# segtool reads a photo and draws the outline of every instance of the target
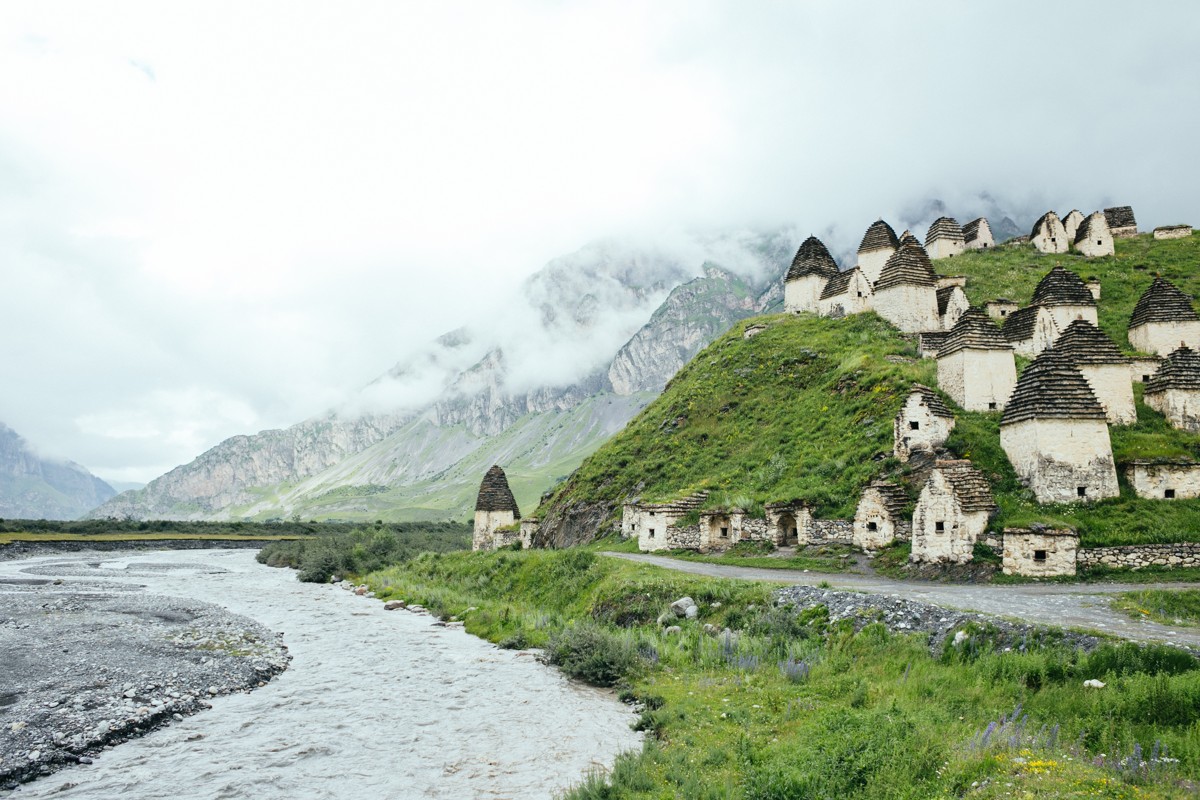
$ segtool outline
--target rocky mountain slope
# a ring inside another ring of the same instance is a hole
[[[83,467],[70,461],[56,461],[39,457],[15,431],[0,422],[0,518],[19,519],[76,519],[92,508],[114,496],[115,490]]]
[[[493,463],[503,463],[521,507],[532,511],[541,495],[636,414],[697,351],[739,319],[781,306],[779,279],[796,245],[792,231],[694,239],[669,250],[601,243],[552,262],[523,285],[517,300],[499,312],[488,329],[460,328],[412,352],[344,408],[291,427],[231,438],[138,490],[122,494],[95,509],[90,516],[181,519],[273,518],[372,519],[458,519],[469,515],[481,474]]]

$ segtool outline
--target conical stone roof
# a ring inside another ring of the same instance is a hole
[[[1145,394],[1154,394],[1169,390],[1200,391],[1200,354],[1184,346],[1169,354],[1164,362],[1145,385]]]
[[[1059,305],[1096,306],[1096,300],[1081,278],[1075,273],[1060,266],[1056,266],[1038,283],[1033,295],[1032,304],[1047,306]]]
[[[837,265],[824,244],[814,236],[810,236],[800,246],[786,276],[785,281],[792,281],[808,275],[815,275],[826,278],[830,278],[837,274],[839,270]]]
[[[872,224],[865,233],[857,252],[861,253],[884,249],[894,249],[898,247],[899,241],[893,228],[885,221],[881,219]]]
[[[1073,241],[1077,244],[1090,239],[1105,236],[1111,236],[1109,228],[1103,213],[1096,212],[1084,218],[1077,230]]]
[[[898,242],[898,247],[910,242],[920,244],[920,240],[908,230],[905,230],[900,236]]]
[[[1074,320],[1055,341],[1053,348],[1066,356],[1073,363],[1077,365],[1125,364],[1129,361],[1120,351],[1114,342],[1102,331],[1087,320]]]
[[[504,471],[497,465],[493,465],[486,473],[481,484],[476,505],[476,511],[512,511],[515,517],[520,518],[518,506],[508,484]]]
[[[900,285],[936,286],[937,277],[930,259],[922,246],[914,242],[905,244],[889,257],[882,270],[879,278],[874,287],[876,291]]]
[[[964,349],[989,350],[1013,350],[1012,346],[1002,332],[985,312],[977,307],[970,307],[959,319],[951,329],[937,353],[939,359]]]
[[[1129,327],[1132,328],[1149,323],[1191,322],[1200,319],[1192,305],[1191,298],[1168,281],[1160,277],[1156,277],[1151,285],[1139,299],[1131,315]]]
[[[949,419],[954,419],[953,412],[947,407],[941,397],[931,388],[921,384],[913,384],[910,394],[916,394],[920,395],[925,406],[934,416]]]
[[[940,217],[931,224],[926,234],[924,246],[929,247],[935,240],[942,239],[961,242],[965,241],[964,232],[955,219],[950,217]]]
[[[882,504],[892,518],[900,518],[909,500],[908,496],[901,487],[891,482],[880,480],[876,480],[871,482],[867,488],[877,490],[881,497]]]
[[[963,512],[991,511],[997,508],[989,483],[981,471],[974,467],[970,460],[960,459],[958,460],[940,460],[935,463],[935,469],[943,474],[952,490]]]
[[[1037,357],[1021,374],[1001,418],[1001,425],[1036,419],[1106,420],[1106,413],[1085,378],[1069,359],[1054,348],[1050,348]]]

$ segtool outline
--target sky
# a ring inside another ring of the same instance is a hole
[[[950,210],[975,208],[981,192],[1022,210],[1133,204],[1141,227],[1200,220],[1196,147],[1200,126],[1200,6],[1192,2],[1003,3],[661,2],[395,2],[142,2],[7,0],[0,4],[0,288],[5,324],[0,343],[0,418],[48,456],[72,458],[108,480],[147,481],[234,434],[288,425],[340,404],[422,343],[466,323],[481,324],[547,261],[601,239],[667,240],[681,232],[793,226],[851,248],[867,225],[939,197]]]

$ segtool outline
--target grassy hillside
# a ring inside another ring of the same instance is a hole
[[[893,419],[913,381],[936,386],[936,363],[917,359],[912,341],[872,314],[837,320],[803,316],[775,316],[742,321],[679,372],[662,396],[592,456],[556,492],[549,504],[562,508],[581,503],[610,505],[614,516],[625,497],[666,500],[701,489],[713,490],[710,505],[740,505],[759,512],[765,502],[802,499],[815,505],[819,517],[851,517],[862,487],[876,476],[907,480],[906,469],[891,457]],[[1025,244],[935,262],[940,272],[968,275],[968,294],[975,303],[1001,296],[1027,304],[1038,281],[1058,262],[1102,283],[1099,319],[1104,330],[1127,351],[1126,328],[1131,309],[1157,273],[1191,293],[1200,293],[1200,237],[1160,242],[1146,236],[1118,241],[1115,257],[1086,259],[1072,255],[1044,256]],[[994,528],[1038,522],[1078,528],[1085,546],[1191,540],[1200,535],[1200,500],[1165,502],[1136,499],[1121,474],[1122,497],[1088,506],[1039,506],[1017,479],[999,443],[999,415],[956,411],[958,424],[947,446],[955,455],[972,459],[990,478],[1000,507]],[[1110,429],[1117,463],[1141,457],[1200,457],[1200,438],[1171,428],[1162,416],[1144,405],[1137,385],[1139,423]],[[766,323],[763,333],[745,340],[746,327]]]

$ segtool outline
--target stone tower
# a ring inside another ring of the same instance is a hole
[[[928,387],[915,383],[900,411],[894,419],[894,454],[901,462],[907,462],[915,451],[934,452],[946,442],[955,424],[955,417],[938,394]]]
[[[838,266],[823,243],[814,236],[810,236],[800,246],[785,278],[785,310],[790,313],[810,312],[817,313],[819,300],[827,282],[839,273]]]
[[[937,299],[937,278],[928,255],[918,243],[912,242],[903,245],[888,258],[875,284],[873,305],[875,312],[905,333],[939,330],[940,326]]]
[[[1085,320],[1074,320],[1056,341],[1052,348],[1064,355],[1081,373],[1088,382],[1107,415],[1107,421],[1112,424],[1132,424],[1136,422],[1136,414],[1129,361],[1100,329]]]
[[[1069,240],[1073,242],[1078,229],[1084,218],[1083,214],[1077,209],[1074,209],[1062,218],[1063,226]]]
[[[1040,355],[1022,373],[1000,422],[1000,442],[1017,474],[1032,490],[1039,503],[1073,503],[1086,502],[1118,496],[1118,485],[1105,411],[1086,380],[1066,356],[1051,348]]]
[[[1145,385],[1145,404],[1164,414],[1173,427],[1193,432],[1200,432],[1200,354],[1187,347],[1181,347],[1169,355],[1164,363]]]
[[[1088,257],[1109,256],[1115,252],[1113,239],[1103,212],[1094,212],[1082,221],[1075,232],[1073,239],[1074,246],[1078,252]]]
[[[520,518],[520,513],[504,472],[498,465],[493,465],[487,472],[482,481],[477,499],[474,523],[473,550],[488,550],[496,548],[496,529],[515,524]]]
[[[912,527],[912,546],[910,560],[917,562],[941,562],[964,563],[972,560],[975,542],[985,533],[988,521],[997,508],[987,478],[967,460],[938,460],[931,472],[915,506]]]
[[[1053,211],[1047,211],[1034,225],[1030,235],[1030,242],[1042,253],[1068,253],[1070,242],[1065,229],[1061,221]]]
[[[1129,342],[1138,351],[1165,356],[1182,346],[1195,348],[1200,347],[1200,317],[1193,308],[1191,298],[1165,279],[1156,277],[1149,288],[1139,299],[1131,315],[1128,331]]]
[[[1017,381],[1013,349],[987,314],[978,308],[970,308],[963,314],[947,336],[937,354],[938,385],[959,405],[969,411],[1003,411]]]
[[[858,266],[872,284],[877,282],[887,261],[899,246],[899,241],[893,228],[886,221],[878,220],[867,229],[857,251]]]
[[[963,252],[965,248],[965,241],[964,232],[955,219],[950,217],[940,217],[931,224],[926,234],[925,243],[925,248],[930,258],[934,260],[952,257]]]

